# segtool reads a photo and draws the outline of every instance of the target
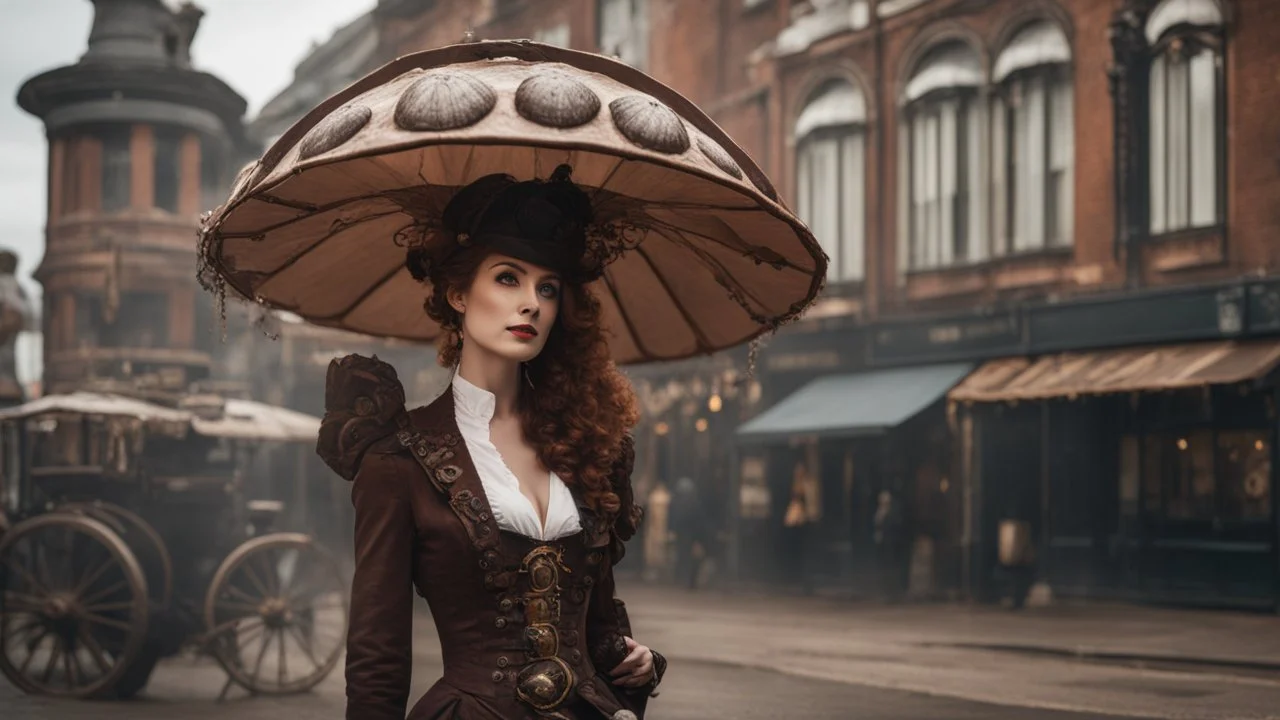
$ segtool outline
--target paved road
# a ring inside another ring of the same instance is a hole
[[[943,720],[1113,720],[1107,716],[1086,715],[997,706],[797,677],[770,672],[706,663],[679,662],[648,715],[655,720],[706,720],[717,717],[739,720],[774,720],[800,718],[811,720]],[[175,659],[158,669],[145,698],[127,703],[97,703],[47,700],[22,696],[7,685],[0,686],[0,718],[11,720],[196,720],[207,719],[262,720],[342,718],[342,691],[337,672],[314,693],[290,698],[247,698],[237,694],[222,704],[215,702],[221,674],[206,663]],[[414,683],[425,688],[439,668],[420,661]]]
[[[898,617],[908,610],[854,608],[783,598],[734,598],[634,586],[625,588],[639,639],[667,652],[672,666],[649,716],[657,720],[772,719],[1088,720],[1150,718],[1280,720],[1280,677],[1250,677],[1104,665],[930,644],[939,639],[939,630],[920,629]],[[201,720],[219,718],[239,720],[302,720],[343,717],[344,685],[340,670],[307,695],[282,698],[251,698],[236,689],[224,703],[216,701],[226,677],[208,658],[178,657],[161,664],[142,698],[130,703],[85,703],[23,696],[0,679],[0,720]],[[429,616],[418,614],[415,625],[415,700],[440,674],[438,643]],[[952,614],[956,632],[983,618]],[[1114,620],[1106,627],[1132,631],[1133,621]],[[1209,624],[1219,616],[1206,615],[1196,621]],[[934,607],[927,617],[947,611]]]

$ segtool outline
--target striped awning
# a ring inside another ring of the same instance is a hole
[[[996,402],[1016,400],[1032,400],[1141,391],[1152,391],[1231,384],[1259,379],[1280,365],[1280,341],[1242,342],[1216,342],[1063,353],[1036,358],[1014,357],[987,361],[948,393],[949,400],[964,402]]]

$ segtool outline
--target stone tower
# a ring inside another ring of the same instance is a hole
[[[97,380],[117,379],[177,391],[210,374],[213,320],[195,278],[196,234],[200,214],[217,203],[235,169],[233,164],[248,154],[242,128],[246,102],[222,80],[191,68],[190,47],[203,13],[193,5],[153,0],[92,0],[96,9],[86,51],[77,63],[38,75],[23,83],[17,98],[20,107],[44,121],[48,143],[46,253],[34,276],[43,285],[44,383],[47,392],[64,392]]]

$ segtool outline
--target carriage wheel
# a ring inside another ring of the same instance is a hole
[[[134,553],[146,572],[151,599],[159,608],[167,608],[171,599],[172,587],[172,560],[166,545],[153,526],[136,513],[116,504],[96,500],[89,502],[68,503],[57,507],[54,512],[81,511],[103,521],[114,529],[119,528],[118,533]]]
[[[254,693],[282,694],[306,691],[323,680],[334,668],[342,652],[346,635],[348,602],[341,567],[335,558],[305,534],[275,533],[253,539],[236,548],[219,567],[205,599],[205,617],[212,652],[234,681]]]
[[[146,635],[148,612],[147,585],[141,568],[125,543],[103,523],[82,515],[56,513],[37,517],[15,525],[0,543],[0,670],[12,683],[27,693],[80,697],[108,695],[136,658]]]

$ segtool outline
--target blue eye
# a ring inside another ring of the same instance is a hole
[[[540,294],[544,297],[550,299],[556,299],[559,294],[559,288],[555,285],[550,283],[546,283],[539,287]]]
[[[517,285],[518,281],[514,274],[510,272],[504,272],[499,274],[496,279],[498,283],[509,285]]]

